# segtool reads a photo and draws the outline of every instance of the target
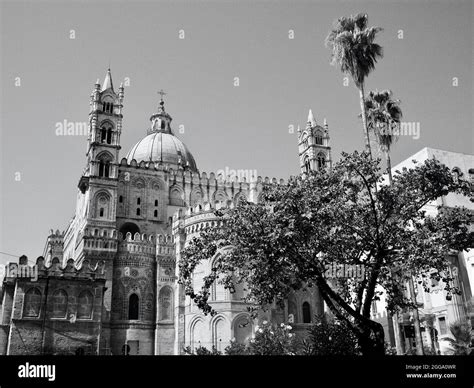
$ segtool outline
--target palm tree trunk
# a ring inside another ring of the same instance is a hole
[[[404,345],[402,341],[401,334],[398,311],[393,313],[392,320],[392,325],[393,323],[395,341],[396,349],[398,355],[402,355],[404,352]],[[393,178],[391,168],[390,148],[388,146],[385,150],[386,163],[389,181],[389,186],[392,186]],[[393,271],[392,274],[393,277]]]
[[[367,122],[367,118],[365,102],[364,86],[362,83],[359,89],[360,99],[360,105],[362,114],[363,130],[365,139],[365,143],[366,149],[369,153],[371,159],[372,159],[372,155],[370,141],[369,132]]]
[[[390,151],[388,148],[385,153],[386,155],[386,160],[387,170],[389,181],[389,186],[393,185],[392,184],[393,178],[391,168],[391,162]]]

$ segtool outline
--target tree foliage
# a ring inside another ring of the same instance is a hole
[[[403,279],[411,273],[418,275],[425,286],[429,287],[429,273],[443,280],[448,296],[459,291],[453,284],[449,269],[448,252],[468,249],[472,243],[474,234],[468,230],[473,216],[464,208],[439,209],[435,214],[427,215],[424,206],[452,192],[472,197],[469,182],[454,176],[448,168],[435,159],[426,160],[412,169],[397,171],[391,186],[383,186],[379,160],[371,160],[369,154],[355,152],[351,154],[343,153],[341,160],[329,171],[313,172],[306,176],[300,176],[283,185],[265,185],[260,203],[241,202],[233,209],[215,212],[224,222],[224,227],[205,229],[183,249],[179,263],[180,281],[185,287],[185,291],[206,314],[214,312],[208,301],[211,284],[218,282],[234,293],[236,283],[244,283],[248,291],[246,299],[254,313],[259,308],[266,308],[275,301],[281,305],[290,291],[316,286],[327,305],[338,319],[345,322],[358,338],[363,353],[383,353],[384,342],[382,326],[370,319],[370,304],[379,297],[378,285],[386,290],[389,310],[413,305],[405,296]],[[363,266],[365,276],[361,278],[327,278],[326,267],[332,263]],[[202,290],[193,290],[193,271],[200,262],[214,257],[212,271],[204,279]]]

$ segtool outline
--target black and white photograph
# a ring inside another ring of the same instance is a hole
[[[161,384],[208,384],[285,384],[388,386],[474,386],[474,225],[473,0],[136,0],[0,0],[0,387],[145,384],[158,376]]]

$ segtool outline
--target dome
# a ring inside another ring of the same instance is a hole
[[[152,132],[136,144],[128,153],[126,157],[129,164],[134,158],[139,164],[141,161],[150,162],[159,162],[176,166],[180,165],[193,171],[197,171],[197,167],[194,158],[181,140],[169,132]]]
[[[150,162],[156,162],[170,165],[176,168],[179,166],[192,171],[198,171],[194,158],[182,141],[175,136],[171,129],[171,116],[165,111],[163,98],[164,92],[160,90],[161,98],[158,109],[158,112],[153,114],[150,118],[151,125],[147,132],[147,136],[138,142],[128,153],[126,157],[129,164],[134,158],[139,164],[141,161]]]

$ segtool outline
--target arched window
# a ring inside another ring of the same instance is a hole
[[[315,144],[318,145],[323,145],[323,140],[322,133],[318,131],[315,134]]]
[[[242,344],[248,343],[249,339],[251,338],[252,332],[252,323],[249,317],[245,316],[239,316],[234,322],[234,336],[237,343]]]
[[[109,172],[110,168],[109,167],[110,165],[108,160],[100,160],[99,163],[99,177],[109,177]]]
[[[321,170],[325,168],[326,163],[326,159],[324,154],[320,153],[321,154],[318,154],[317,160],[318,166],[318,170]]]
[[[123,197],[121,196],[119,196],[119,203],[122,203],[123,201]]]
[[[40,312],[41,302],[41,293],[36,287],[27,291],[25,295],[24,302],[24,308],[23,315],[26,317],[38,317]]]
[[[304,164],[306,173],[309,173],[311,169],[310,164],[310,162],[308,156],[305,160]]]
[[[56,290],[53,294],[52,298],[53,312],[52,316],[56,318],[66,318],[67,314],[68,297],[66,292],[63,290]]]
[[[161,129],[165,129],[166,122],[163,120],[161,120]]]
[[[173,305],[172,292],[171,288],[167,287],[165,287],[160,290],[159,297],[159,319],[162,320],[171,320],[172,318],[172,309]]]
[[[129,298],[128,319],[131,320],[138,320],[139,318],[139,296],[134,293],[132,293]]]
[[[111,144],[112,142],[112,130],[110,127],[107,131],[107,144]]]
[[[158,211],[156,210],[154,210],[154,217],[157,218],[158,216]]]
[[[141,211],[140,208],[137,208],[136,211],[136,215],[139,216],[140,216]]]
[[[140,205],[141,201],[140,197],[138,197],[137,200],[137,205]]]
[[[100,212],[99,216],[102,217],[104,216],[104,208],[100,208]]]
[[[154,205],[154,206],[158,206],[158,200],[155,200]]]
[[[311,323],[311,310],[310,305],[308,302],[304,302],[302,306],[303,319],[303,323]]]
[[[107,130],[104,128],[102,128],[101,131],[101,143],[105,143],[107,135]]]
[[[92,316],[93,300],[93,296],[91,292],[89,291],[82,291],[79,295],[78,299],[77,300],[77,318],[80,319],[90,319]]]

